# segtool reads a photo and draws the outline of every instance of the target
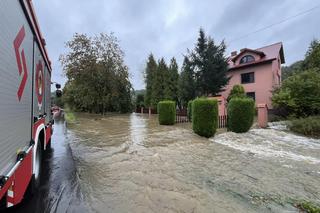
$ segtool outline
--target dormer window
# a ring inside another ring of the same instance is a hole
[[[255,61],[254,57],[251,55],[245,55],[245,56],[241,58],[240,63],[241,64],[247,63]]]

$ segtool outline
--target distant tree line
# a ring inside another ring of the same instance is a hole
[[[144,101],[145,106],[155,108],[158,102],[164,100],[174,100],[181,107],[186,107],[189,100],[191,100],[198,96],[217,95],[223,88],[228,83],[229,79],[226,74],[228,69],[227,59],[225,55],[226,46],[223,41],[219,44],[215,44],[213,39],[205,34],[201,28],[199,32],[199,37],[193,50],[187,52],[184,58],[183,64],[180,72],[175,58],[172,58],[168,66],[163,58],[157,61],[151,53],[147,60],[145,72],[145,79],[146,89]]]
[[[67,81],[63,90],[63,102],[74,110],[86,112],[99,113],[104,113],[109,111],[114,112],[129,112],[132,108],[132,87],[129,78],[128,68],[123,61],[124,53],[120,48],[117,38],[112,34],[102,34],[93,37],[89,37],[84,34],[75,34],[71,40],[66,43],[69,52],[61,56],[60,58]]]

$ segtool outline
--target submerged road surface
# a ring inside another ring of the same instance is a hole
[[[67,139],[72,149],[83,195],[83,201],[88,208],[90,212],[244,212],[299,212],[293,205],[299,200],[307,200],[320,204],[320,141],[294,135],[286,131],[274,129],[252,129],[248,133],[240,134],[229,132],[219,134],[210,139],[199,137],[192,132],[190,124],[177,124],[173,126],[159,126],[156,116],[140,115],[136,114],[126,115],[95,116],[86,114],[78,114],[76,123],[68,127]]]
[[[67,131],[62,122],[56,121],[51,150],[44,159],[42,185],[39,193],[16,208],[12,212],[30,213],[45,212],[77,212],[118,212],[122,213],[133,212],[251,212],[300,212],[293,204],[304,199],[320,205],[320,140],[297,136],[281,129],[253,129],[241,135],[230,132],[221,133],[210,139],[199,137],[192,132],[190,124],[177,124],[173,126],[159,126],[156,116],[140,115],[139,114],[102,116],[89,114],[78,114],[75,124],[69,125]]]
[[[39,192],[33,196],[25,199],[21,204],[6,212],[37,213],[45,213],[43,212],[53,213],[76,212],[74,213],[88,212],[83,203],[81,191],[80,191],[78,178],[71,150],[69,144],[66,140],[66,130],[63,121],[56,120],[54,127],[54,132],[52,138],[52,149],[44,154],[42,167],[41,186]]]

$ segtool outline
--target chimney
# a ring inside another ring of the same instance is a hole
[[[231,56],[233,57],[237,55],[237,51],[233,51],[232,53],[231,51]]]

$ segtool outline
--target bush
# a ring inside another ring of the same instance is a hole
[[[244,87],[241,85],[234,85],[227,99],[228,102],[233,98],[239,97],[237,98],[243,98],[247,97],[245,93]]]
[[[157,108],[159,116],[159,121],[160,125],[172,125],[175,123],[176,113],[176,106],[174,101],[160,101],[157,106]]]
[[[192,102],[194,101],[190,100],[188,103],[187,110],[187,116],[190,122],[192,119]]]
[[[201,98],[197,98],[199,99],[195,99],[192,103],[192,126],[195,133],[201,136],[208,137],[209,137],[213,136],[216,132],[216,131],[218,124],[218,104],[217,100],[212,100]]]
[[[228,130],[230,130],[237,133],[247,132],[251,127],[253,123],[255,108],[254,100],[250,98],[235,98],[231,99],[228,105]]]
[[[311,116],[309,117],[297,119],[292,120],[288,125],[290,130],[294,132],[308,136],[315,137],[320,137],[320,116]]]
[[[275,108],[282,108],[286,110],[290,115],[298,117],[303,117],[315,115],[320,115],[320,72],[316,70],[307,70],[292,76],[283,81],[282,86],[273,92],[272,103]]]
[[[320,206],[317,205],[313,203],[305,201],[304,201],[300,203],[296,206],[301,210],[303,210],[303,212],[312,213],[320,213]]]

